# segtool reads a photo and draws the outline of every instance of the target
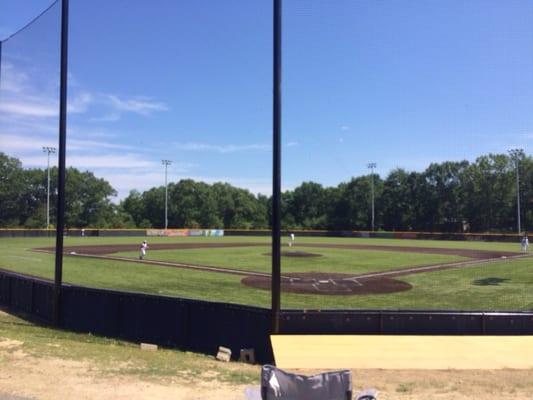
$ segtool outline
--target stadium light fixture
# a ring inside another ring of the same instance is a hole
[[[43,152],[47,153],[47,215],[46,228],[49,229],[50,221],[50,154],[55,154],[57,149],[54,147],[43,146],[42,148]]]
[[[374,162],[370,162],[372,163],[368,163],[367,167],[371,169],[371,230],[374,231],[375,227],[375,214],[374,193],[374,169],[378,165]]]
[[[523,149],[510,149],[508,152],[515,165],[516,175],[516,181],[517,203],[517,226],[518,234],[521,235],[521,219],[520,202],[519,179],[519,161],[523,154]]]
[[[162,163],[165,167],[165,231],[167,230],[168,226],[168,191],[167,176],[167,172],[168,166],[173,162],[169,160],[162,160]]]

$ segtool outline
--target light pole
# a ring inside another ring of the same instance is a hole
[[[374,169],[378,165],[374,162],[370,162],[372,163],[368,163],[367,167],[371,169],[371,230],[374,231],[375,222],[375,218],[374,197]]]
[[[172,163],[170,160],[162,160],[162,163],[165,167],[165,231],[167,230],[168,226],[168,194],[167,175],[167,170],[168,166]]]
[[[47,220],[46,225],[47,229],[49,229],[50,221],[49,211],[50,207],[49,208],[50,198],[50,154],[55,154],[56,152],[56,148],[54,147],[42,146],[43,152],[47,153]]]
[[[520,158],[523,154],[523,149],[510,149],[509,152],[511,159],[515,162],[516,176],[516,181],[517,203],[517,224],[518,234],[521,235],[521,220],[520,203],[519,180],[519,162]]]

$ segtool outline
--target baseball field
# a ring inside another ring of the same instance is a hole
[[[327,309],[351,308],[390,309],[473,310],[502,311],[533,310],[533,258],[520,253],[518,243],[467,242],[394,239],[299,237],[291,248],[285,240],[282,245],[282,308]],[[65,237],[63,276],[64,283],[86,286],[224,302],[270,307],[270,238],[266,237],[173,237],[147,237],[149,247],[145,259],[139,260],[139,248],[143,237]],[[54,277],[54,238],[2,238],[0,242],[0,268],[49,279]]]

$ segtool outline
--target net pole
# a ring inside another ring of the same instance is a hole
[[[56,326],[60,325],[60,305],[62,278],[63,250],[64,221],[65,209],[65,170],[66,148],[67,91],[68,50],[68,26],[69,0],[62,0],[61,7],[61,37],[60,82],[59,123],[59,140],[58,163],[58,186],[57,209],[56,234],[55,272],[54,289],[53,312],[53,319]]]
[[[272,277],[271,281],[272,307],[272,333],[277,334],[280,329],[280,243],[280,225],[281,215],[280,211],[281,183],[281,75],[282,71],[281,60],[281,41],[282,27],[281,23],[282,11],[282,0],[274,0],[273,19],[273,173],[272,216]]]
[[[2,75],[2,46],[3,42],[1,40],[0,43],[0,87],[1,89]]]

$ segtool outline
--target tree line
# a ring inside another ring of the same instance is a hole
[[[432,163],[422,173],[398,168],[390,171],[386,177],[367,175],[355,177],[334,187],[325,187],[315,182],[304,182],[293,190],[284,191],[281,195],[282,228],[345,230],[370,230],[372,221],[371,209],[373,185],[376,229],[404,231],[487,232],[516,232],[517,215],[516,160],[519,172],[522,228],[527,230],[533,226],[533,158],[520,152],[515,159],[505,154],[491,154],[478,157],[473,163],[469,161]],[[117,191],[105,180],[97,177],[91,172],[68,168],[66,172],[66,208],[65,222],[67,227],[122,228],[164,228],[165,186],[158,186],[142,192],[134,190],[117,205],[110,201]],[[210,184],[185,179],[168,184],[168,226],[174,228],[269,228],[272,202],[271,197],[253,194],[247,190],[224,183]],[[46,225],[47,171],[42,169],[24,169],[19,160],[0,152],[0,227],[42,228]],[[57,193],[57,168],[51,168],[50,217],[54,224]]]

